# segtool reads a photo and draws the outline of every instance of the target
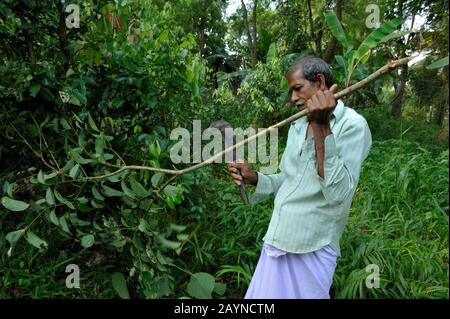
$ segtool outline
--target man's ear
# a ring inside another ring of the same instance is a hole
[[[323,74],[319,73],[317,76],[317,82],[319,86],[320,91],[321,90],[325,90],[328,89],[326,85],[325,79]]]

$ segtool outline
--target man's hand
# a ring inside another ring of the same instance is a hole
[[[258,178],[256,172],[252,170],[251,166],[243,161],[244,160],[238,160],[237,163],[228,163],[228,168],[231,176],[235,184],[239,186],[242,182],[256,186]],[[240,171],[241,175],[238,174],[238,169],[240,169]]]
[[[330,116],[337,104],[334,95],[337,89],[337,85],[333,84],[329,90],[319,90],[306,102],[306,106],[308,109],[308,119],[311,124],[328,125]]]

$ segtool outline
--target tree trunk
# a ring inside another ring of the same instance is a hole
[[[248,17],[247,9],[243,0],[241,0],[241,2],[243,10],[243,19],[244,25],[247,35],[248,40],[248,44],[251,56],[251,67],[254,68],[256,64],[256,18],[257,0],[254,1],[253,14],[253,30],[251,33],[249,24]],[[252,38],[252,34],[253,32],[253,36]]]
[[[402,114],[402,109],[404,98],[404,94],[407,77],[408,67],[409,66],[405,65],[400,68],[400,76],[399,83],[394,85],[396,94],[391,107],[391,114],[396,118],[401,118]],[[397,50],[400,57],[405,57],[406,44],[404,44],[401,37],[397,42]],[[403,18],[403,8],[404,0],[400,0],[397,7],[399,17]],[[401,25],[396,29],[401,30]]]
[[[449,99],[448,91],[449,89],[448,74],[449,68],[447,65],[443,70],[443,77],[444,97],[439,103],[437,113],[434,121],[437,125],[442,126],[443,126],[446,113],[448,105]]]
[[[337,41],[335,37],[333,36],[332,35],[327,44],[327,47],[325,52],[322,57],[322,59],[328,63],[332,63],[334,56],[334,52],[337,46]],[[337,0],[336,3],[335,12],[337,17],[342,24],[342,0]]]
[[[409,66],[405,65],[400,68],[400,78],[399,82],[396,86],[396,95],[394,100],[392,104],[391,113],[394,117],[399,118],[401,118],[402,114],[402,109],[404,98],[405,87],[407,78],[408,71],[408,67]]]
[[[36,63],[36,58],[33,46],[33,36],[28,33],[27,34],[25,37],[28,50],[29,57],[30,59],[30,63],[33,65],[37,64]]]
[[[257,6],[258,0],[254,0],[253,11],[253,36],[252,59],[252,67],[254,68],[256,64],[257,60]]]
[[[316,37],[314,28],[314,24],[312,12],[311,0],[307,0],[308,16],[310,28],[310,39],[314,42],[315,46],[315,52],[316,54],[321,51],[320,41],[319,44],[317,43],[318,37]]]
[[[198,33],[198,37],[200,54],[202,57],[205,45],[205,20],[206,20],[204,16],[203,15],[200,19],[199,29]]]
[[[68,63],[69,57],[68,53],[66,49],[65,28],[65,19],[64,6],[63,2],[60,0],[58,2],[59,25],[58,28],[58,34],[60,50],[63,55],[64,55],[65,59],[63,66],[64,74],[68,69]]]

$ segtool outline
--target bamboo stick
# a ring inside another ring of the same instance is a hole
[[[132,165],[126,165],[121,167],[112,173],[100,176],[89,177],[83,178],[90,180],[104,178],[115,175],[125,170],[144,170],[169,174],[180,175],[188,173],[203,167],[212,163],[217,159],[239,147],[241,147],[259,137],[271,132],[273,130],[284,126],[298,119],[307,115],[308,111],[309,110],[305,109],[263,130],[232,146],[227,148],[202,162],[187,168],[179,170],[175,169],[164,169],[146,166]],[[410,56],[401,59],[392,61],[379,69],[364,79],[352,85],[341,91],[334,94],[335,99],[339,99],[355,91],[364,87],[386,73],[398,67],[406,64],[416,56]]]

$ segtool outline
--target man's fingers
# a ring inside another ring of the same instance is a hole
[[[238,169],[242,168],[243,164],[241,163],[230,163],[228,164],[230,168],[238,168]]]
[[[232,178],[234,183],[238,186],[240,186],[242,182],[243,179],[242,176],[234,173],[230,173],[230,174]]]
[[[319,91],[316,93],[316,97],[318,101],[319,105],[323,106],[322,107],[326,105],[326,99],[325,95],[323,91]]]
[[[329,91],[333,94],[337,92],[337,84],[334,84],[330,87]]]
[[[230,174],[233,179],[233,180],[237,180],[241,181],[242,180],[242,176],[238,174],[234,173],[232,173]]]
[[[312,103],[311,104],[311,108],[314,109],[315,109],[320,105],[317,97],[315,93],[311,98]]]

